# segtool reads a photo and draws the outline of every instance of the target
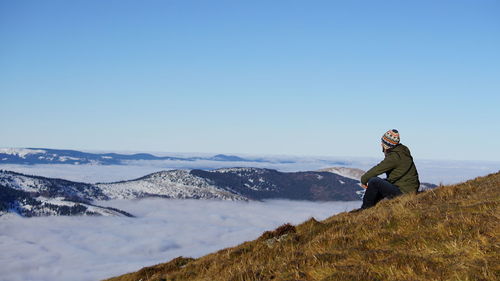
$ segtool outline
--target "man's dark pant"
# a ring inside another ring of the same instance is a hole
[[[381,200],[384,198],[392,198],[402,194],[402,193],[398,187],[392,184],[387,181],[377,177],[372,177],[368,182],[368,187],[365,192],[363,199],[363,203],[361,208],[364,209],[374,206]]]

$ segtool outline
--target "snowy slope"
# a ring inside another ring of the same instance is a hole
[[[356,168],[338,167],[329,167],[331,168],[327,168],[319,170],[319,171],[324,172],[329,172],[333,173],[349,178],[357,180],[360,180],[361,176],[366,172],[364,171]]]
[[[103,194],[99,188],[92,184],[74,182],[60,179],[26,175],[19,173],[8,171],[0,170],[0,184],[17,190],[33,193],[46,197],[62,197],[68,200],[84,201],[101,200],[108,200],[107,196]]]
[[[100,183],[96,184],[107,197],[114,199],[126,199],[159,196],[168,198],[189,199],[187,198],[200,199],[247,200],[278,199],[309,200],[327,201],[332,200],[359,200],[357,193],[360,189],[358,181],[330,173],[322,172],[302,172],[286,173],[271,169],[253,168],[224,168],[213,170],[175,170],[158,172],[134,180],[111,183]]]
[[[37,149],[17,148],[0,148],[0,155],[2,154],[6,155],[15,156],[25,159],[27,155],[34,154],[39,154],[46,153],[46,151],[45,150]]]
[[[149,197],[154,196],[177,199],[211,199],[234,200],[246,200],[246,198],[218,188],[208,180],[200,177],[195,176],[190,174],[190,170],[174,170],[170,171],[164,171],[151,174],[134,180],[111,183],[100,183],[96,184],[102,191],[105,195],[112,199],[127,199]]]
[[[359,196],[355,195],[359,188],[357,181],[327,172],[293,172],[287,173],[271,169],[239,167],[241,168],[225,168],[213,170],[190,170],[189,177],[194,176],[201,179],[220,190],[224,190],[244,197],[250,200],[277,199],[282,199],[324,201],[342,201],[359,200]]]
[[[117,209],[95,205],[89,202],[84,202],[70,201],[63,197],[55,197],[51,198],[42,196],[37,196],[32,193],[0,185],[0,216],[11,213],[26,217],[39,216],[49,216],[53,215],[62,216],[78,215],[107,216],[132,216],[132,215]]]
[[[109,199],[95,185],[68,181],[65,180],[26,175],[13,172],[0,170],[0,215],[7,213],[16,213],[22,216],[30,217],[35,216],[60,215],[99,215],[108,216],[112,215],[127,216],[132,216],[121,210],[105,207],[98,206],[92,203],[93,200],[105,200]]]
[[[112,199],[129,199],[155,196],[168,198],[181,199],[211,199],[234,200],[246,200],[246,198],[230,192],[226,190],[220,189],[207,179],[192,175],[189,170],[173,170],[169,171],[163,171],[151,174],[134,180],[111,183],[100,183],[96,184],[102,191],[105,195]]]

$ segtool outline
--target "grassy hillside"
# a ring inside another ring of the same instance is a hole
[[[358,213],[340,213],[321,222],[311,219],[297,226],[285,225],[273,231],[266,232],[258,239],[196,259],[179,257],[167,263],[144,268],[137,272],[110,279],[123,281],[170,280],[226,280],[230,281],[249,280],[363,280],[500,280],[500,172],[456,185],[446,186],[417,195],[407,195],[391,200],[384,200],[375,207]]]

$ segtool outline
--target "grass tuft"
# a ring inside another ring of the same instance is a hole
[[[285,234],[296,233],[296,229],[295,226],[294,226],[289,223],[285,223],[287,224],[282,225],[273,231],[267,231],[262,234],[261,237],[258,238],[261,240],[266,240],[274,238],[279,238]]]

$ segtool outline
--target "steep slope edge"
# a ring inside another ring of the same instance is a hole
[[[499,262],[500,204],[500,172],[455,185],[445,186],[416,195],[405,195],[392,200],[385,200],[373,208],[358,213],[342,213],[320,222],[311,219],[297,226],[285,225],[274,231],[265,233],[258,239],[196,259],[179,257],[167,263],[149,267],[108,280],[230,280],[383,280],[496,280],[500,272]]]

